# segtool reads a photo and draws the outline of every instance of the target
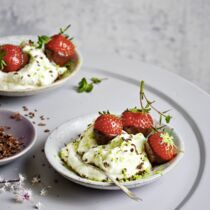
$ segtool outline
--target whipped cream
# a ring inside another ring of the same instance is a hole
[[[16,72],[10,72],[8,73],[0,71],[0,89],[6,90],[10,90],[25,89],[37,87],[50,85],[51,84],[61,75],[67,71],[67,67],[60,67],[54,63],[49,61],[49,60],[44,53],[42,49],[37,49],[35,46],[31,45],[27,45],[23,48],[23,52],[25,52],[29,54],[30,58],[30,60],[28,64],[23,67],[23,68]]]
[[[80,138],[70,143],[65,147],[61,149],[60,154],[61,159],[72,169],[78,174],[83,177],[93,180],[100,181],[108,181],[107,177],[103,172],[105,169],[113,178],[124,181],[137,179],[149,174],[150,174],[152,167],[148,159],[144,150],[144,144],[146,140],[144,136],[140,133],[135,135],[129,134],[125,132],[111,140],[108,144],[104,145],[98,145],[94,137],[93,126],[89,126],[87,130],[82,134]]]

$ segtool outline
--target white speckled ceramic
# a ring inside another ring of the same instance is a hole
[[[24,143],[25,147],[18,153],[10,157],[2,159],[0,159],[0,165],[4,165],[9,163],[13,161],[22,156],[30,150],[34,144],[36,140],[36,131],[34,126],[28,119],[21,115],[21,120],[19,121],[17,121],[13,119],[12,120],[10,116],[15,113],[14,112],[5,110],[0,110],[0,127],[3,126],[9,126],[10,128],[9,130],[5,129],[5,132],[9,134],[11,134],[17,138],[21,138],[21,141]]]
[[[70,78],[76,73],[80,70],[82,63],[82,57],[79,51],[77,49],[76,51],[78,58],[78,62],[74,70],[68,75],[56,81],[50,85],[38,87],[24,89],[10,90],[6,90],[0,89],[0,95],[5,96],[25,96],[38,94],[43,92],[46,91],[55,89],[65,84],[68,80]],[[36,37],[34,36],[10,36],[8,37],[4,37],[0,38],[0,45],[3,44],[7,43],[18,44],[22,41],[31,39],[32,40],[36,40]]]
[[[115,190],[120,189],[112,183],[100,182],[90,180],[83,178],[79,176],[73,171],[64,166],[63,163],[59,157],[59,153],[60,149],[64,147],[64,144],[66,144],[73,140],[86,129],[88,124],[92,122],[96,117],[98,115],[87,115],[89,116],[84,116],[73,119],[65,123],[54,130],[48,138],[45,145],[45,153],[47,158],[49,162],[55,170],[68,179],[78,184],[85,185],[83,186],[100,189]],[[181,139],[174,132],[173,134],[175,138],[175,143],[180,150],[178,154],[173,160],[154,169],[154,174],[151,177],[140,180],[126,182],[123,184],[129,188],[134,188],[142,186],[150,183],[160,178],[166,173],[173,169],[183,157],[184,145]],[[161,173],[155,173],[160,170],[161,168]]]

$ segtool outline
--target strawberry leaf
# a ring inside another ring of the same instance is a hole
[[[99,111],[98,113],[101,115],[106,114],[110,114],[110,111],[108,110],[106,111],[101,111],[103,112]]]
[[[37,44],[39,45],[36,47],[41,49],[50,39],[51,38],[45,35],[41,35],[43,36],[38,36],[38,39]]]
[[[69,68],[67,69],[71,71],[75,68],[76,65],[76,62],[72,60],[68,61],[65,65],[65,67]]]
[[[138,113],[143,111],[142,110],[137,108],[138,107],[135,107],[127,110],[134,113]]]

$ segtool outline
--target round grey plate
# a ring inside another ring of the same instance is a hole
[[[32,109],[36,108],[42,113],[50,117],[47,128],[53,130],[59,125],[68,120],[77,117],[109,109],[111,112],[115,110],[123,110],[127,108],[137,106],[139,102],[139,81],[143,79],[146,83],[145,90],[149,98],[153,99],[157,101],[156,105],[159,109],[164,110],[172,108],[171,114],[174,116],[170,126],[174,128],[179,137],[184,141],[185,151],[184,157],[176,167],[156,182],[133,190],[137,195],[143,199],[143,202],[137,203],[127,199],[121,191],[106,191],[91,189],[77,185],[67,180],[47,167],[45,168],[41,166],[44,160],[44,154],[40,155],[36,155],[35,159],[27,158],[27,164],[22,172],[28,175],[41,174],[45,180],[47,185],[53,186],[46,197],[42,197],[43,210],[71,209],[78,210],[100,210],[115,209],[126,210],[130,209],[135,210],[148,210],[152,209],[159,210],[167,210],[182,209],[186,210],[209,209],[209,204],[210,184],[209,180],[210,174],[210,151],[209,142],[210,108],[210,96],[203,91],[185,80],[158,67],[120,57],[113,55],[99,54],[86,52],[82,50],[84,65],[80,71],[68,82],[62,88],[36,96],[20,98],[10,98],[0,97],[2,107],[7,109],[16,110],[26,104]],[[79,94],[75,91],[75,87],[82,77],[90,78],[94,76],[100,78],[109,78],[96,86],[90,94]],[[4,209],[8,208],[12,209],[21,210],[29,209],[29,205],[26,203],[19,205],[10,202],[10,195],[0,196],[1,208]],[[36,144],[33,148],[34,153],[38,153],[42,149],[47,137],[41,128],[38,131],[38,140]],[[6,175],[13,170],[12,166],[3,171]],[[22,168],[24,164],[18,162],[14,168]],[[40,199],[39,192],[34,191],[34,195]],[[54,184],[55,177],[60,181],[56,184]]]
[[[32,123],[27,119],[23,116],[21,114],[21,120],[10,119],[12,114],[13,116],[14,112],[5,110],[0,110],[0,127],[8,127],[10,128],[8,129],[5,128],[5,132],[12,135],[21,140],[22,143],[23,141],[24,147],[19,153],[18,153],[10,157],[2,159],[0,159],[0,165],[4,165],[13,161],[18,158],[22,156],[30,150],[34,144],[36,139],[36,132],[34,127]]]

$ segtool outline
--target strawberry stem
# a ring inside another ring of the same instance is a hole
[[[142,112],[144,112],[143,100],[144,98],[144,83],[143,79],[140,83],[140,103]]]
[[[144,83],[143,79],[140,83],[140,103],[142,112],[148,112],[148,110],[152,109],[159,114],[160,118],[160,120],[159,121],[161,126],[162,118],[163,117],[164,117],[167,124],[168,123],[169,123],[172,117],[172,116],[165,114],[171,110],[167,110],[162,112],[160,111],[152,105],[155,101],[150,101],[147,97],[144,92]],[[144,98],[147,104],[146,107],[143,106],[143,102]]]
[[[66,28],[62,29],[64,28],[60,28],[60,34],[64,34],[71,26],[71,24],[69,24]]]

